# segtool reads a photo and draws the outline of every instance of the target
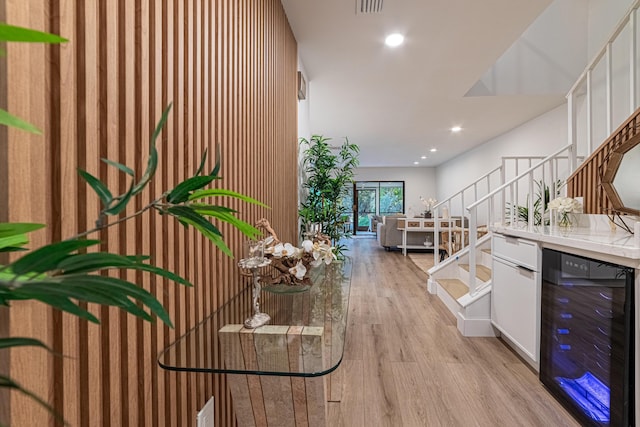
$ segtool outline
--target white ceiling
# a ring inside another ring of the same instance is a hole
[[[563,103],[566,91],[587,62],[584,45],[574,51],[579,60],[562,67],[562,77],[570,83],[549,89],[551,85],[527,85],[527,89],[486,87],[494,73],[501,57],[525,32],[552,2],[552,0],[384,0],[381,13],[355,13],[360,0],[281,0],[298,44],[299,56],[307,75],[310,132],[333,138],[339,144],[344,136],[361,147],[360,162],[361,167],[412,167],[415,160],[420,162],[419,167],[436,166]],[[530,42],[521,45],[518,55],[525,51],[539,57],[551,67],[558,67],[557,59],[547,57],[545,49],[552,46],[533,46]],[[393,49],[384,45],[384,37],[391,32],[402,32],[406,41],[401,47]],[[529,75],[537,75],[530,69],[545,65],[534,61],[527,68]],[[450,127],[460,125],[464,131],[452,135]],[[553,45],[559,40],[547,35],[545,43]],[[586,16],[586,12],[574,18],[577,26]],[[565,49],[556,53],[562,57],[570,56]],[[559,22],[564,29],[568,22]],[[545,90],[530,90],[542,86]],[[428,152],[437,147],[438,153]]]

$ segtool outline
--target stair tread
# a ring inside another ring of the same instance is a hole
[[[444,289],[456,300],[469,292],[468,286],[465,283],[458,279],[443,279],[441,278],[436,280],[441,286]]]
[[[477,264],[476,267],[476,277],[482,281],[485,282],[489,281],[491,278],[491,269],[483,265]],[[468,264],[460,264],[459,266],[468,272],[470,268]]]
[[[480,250],[485,253],[490,254],[492,253],[490,248],[487,248]]]

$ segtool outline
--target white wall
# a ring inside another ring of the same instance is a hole
[[[501,165],[501,157],[506,156],[527,156],[547,155],[567,144],[567,120],[566,105],[562,105],[500,136],[495,138],[472,150],[436,168],[437,198],[441,200],[457,192],[493,169]]]
[[[477,96],[519,94],[565,94],[575,82],[576,77],[583,71],[588,58],[586,37],[588,25],[589,5],[583,0],[554,0],[532,24],[478,81],[466,96]]]
[[[603,47],[605,42],[612,34],[614,29],[631,6],[635,0],[589,0],[588,33],[588,57],[589,61]]]
[[[306,83],[307,90],[307,94],[306,99],[302,100],[298,100],[298,137],[301,138],[310,139],[311,135],[310,126],[310,106],[311,89],[312,83],[308,81]],[[306,72],[303,64],[299,61],[298,66],[298,70],[301,71],[306,81]]]
[[[305,100],[298,100],[297,130],[298,138],[304,138],[309,140],[311,136],[310,129],[310,110],[311,82],[307,81],[307,95]],[[302,151],[298,142],[298,162],[299,166],[298,175],[298,206],[305,197],[303,185],[305,177],[304,177],[301,165],[302,163]],[[298,56],[298,70],[302,72],[306,80],[306,73],[304,65]]]
[[[410,207],[415,214],[423,210],[420,200],[420,196],[426,198],[435,197],[436,193],[436,172],[434,168],[421,168],[417,167],[401,168],[368,167],[366,168],[358,168],[355,172],[355,181],[405,181],[405,210],[407,212]]]

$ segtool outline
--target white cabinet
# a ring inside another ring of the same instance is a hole
[[[491,305],[491,316],[492,324],[514,345],[536,365],[539,361],[540,297],[541,282],[540,271],[540,250],[537,243],[520,239],[495,234],[493,239],[493,271]]]

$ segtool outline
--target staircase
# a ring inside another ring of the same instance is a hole
[[[469,281],[470,267],[468,260],[468,248],[458,253],[442,265],[437,274],[431,274],[429,285],[430,292],[437,294],[449,309],[456,316],[458,330],[465,336],[494,336],[490,321],[491,262],[490,235],[486,235],[479,242],[477,247],[480,248],[476,266],[476,281],[479,289],[473,297],[470,293],[468,285]]]
[[[441,230],[436,226],[434,233],[434,244],[449,251],[451,255],[441,262],[434,254],[434,266],[429,271],[428,291],[438,296],[456,317],[458,329],[463,336],[494,336],[495,332],[491,324],[491,286],[492,282],[491,235],[490,225],[498,223],[519,227],[528,227],[530,223],[536,225],[536,211],[545,212],[548,201],[543,196],[540,200],[540,205],[536,208],[536,184],[542,188],[549,188],[549,194],[566,195],[566,188],[560,188],[557,183],[566,179],[572,170],[570,166],[572,145],[568,145],[541,160],[540,156],[524,157],[506,157],[502,159],[502,165],[476,180],[474,183],[435,206],[434,211],[439,217],[439,209],[449,211],[459,199],[466,200],[465,215],[451,215],[461,224],[457,235],[460,245],[453,243],[450,232],[447,241],[441,243],[437,240]],[[522,218],[516,209],[510,209],[510,215],[506,215],[503,206],[521,206],[527,208],[528,218]],[[506,170],[516,171],[514,177],[505,181]],[[492,175],[499,175],[499,181],[490,179]],[[458,247],[462,249],[455,251],[450,250]],[[463,240],[462,235],[469,235]]]
[[[607,135],[612,135],[614,103],[619,108],[620,100],[614,98],[613,85],[627,84],[630,93],[628,110],[631,117],[639,106],[638,71],[636,28],[637,17],[640,0],[636,0],[609,39],[591,62],[567,95],[568,121],[568,144],[547,157],[510,157],[502,159],[502,165],[481,177],[465,188],[436,205],[433,210],[436,217],[452,213],[451,218],[459,218],[458,243],[450,232],[445,242],[439,242],[440,231],[437,220],[434,235],[434,246],[447,249],[449,256],[442,262],[434,251],[434,266],[429,270],[428,291],[438,296],[456,317],[458,329],[463,336],[496,336],[491,323],[491,225],[504,225],[536,232],[537,227],[543,226],[548,200],[542,196],[536,206],[536,188],[549,189],[550,199],[567,195],[566,180],[573,175],[584,156],[579,156],[578,151],[587,155],[595,151],[592,138],[595,119],[592,93],[605,90],[606,94],[606,110],[604,119]],[[613,71],[618,64],[614,64],[612,45],[621,37],[629,37],[629,58],[622,58],[629,63],[628,81],[623,77],[616,79]],[[591,77],[593,70],[602,63],[606,64],[606,77],[602,87],[596,87]],[[570,183],[572,197],[580,196],[579,184]],[[516,172],[512,178],[505,177],[508,169]],[[507,168],[509,162],[515,162],[515,167]],[[584,134],[584,140],[578,140],[578,134]],[[520,212],[528,212],[524,219]],[[593,154],[587,161],[592,161]]]

